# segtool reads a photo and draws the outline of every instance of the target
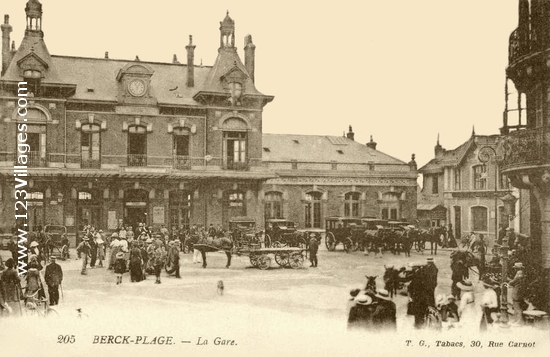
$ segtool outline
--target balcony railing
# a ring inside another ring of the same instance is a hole
[[[247,159],[245,162],[236,162],[228,160],[225,164],[224,167],[225,170],[244,171],[250,170],[249,169],[249,163]]]
[[[46,167],[48,161],[47,161],[45,153],[32,151],[26,154],[28,157],[28,161],[27,166],[30,167]]]
[[[501,165],[504,170],[512,169],[516,167],[533,166],[550,163],[550,154],[549,150],[550,146],[544,136],[542,130],[535,129],[513,131],[505,136],[502,142],[499,146],[502,150],[503,158]]]
[[[147,155],[141,154],[128,154],[127,157],[127,166],[132,167],[143,167],[147,166]]]
[[[82,159],[81,164],[81,168],[84,169],[100,169],[101,167],[101,161],[99,160],[86,159]]]
[[[173,158],[173,167],[174,169],[183,170],[187,170],[191,169],[191,158],[188,156],[174,155]]]

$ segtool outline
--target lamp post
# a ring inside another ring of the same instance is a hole
[[[478,160],[484,164],[487,168],[487,164],[491,158],[491,153],[493,154],[494,160],[494,205],[494,215],[495,239],[495,243],[498,238],[498,170],[497,155],[496,151],[493,147],[489,146],[484,146],[479,149],[478,155]],[[486,167],[486,173],[489,172]]]
[[[507,289],[507,285],[506,285],[508,273],[508,248],[509,250],[508,241],[507,235],[503,240],[503,244],[501,248],[502,262],[502,270],[501,305],[500,309],[501,311],[501,316],[500,320],[504,326],[508,323],[508,312]],[[515,214],[515,204],[517,200],[515,196],[509,193],[500,199],[503,201],[505,209],[509,222],[512,220]]]

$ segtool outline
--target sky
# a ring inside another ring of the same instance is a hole
[[[433,158],[433,148],[439,133],[442,147],[453,149],[469,139],[474,125],[476,134],[496,134],[501,126],[504,97],[505,69],[507,65],[509,35],[517,26],[517,0],[421,0],[303,1],[201,1],[162,0],[149,1],[123,0],[41,0],[43,7],[43,29],[47,46],[51,54],[102,58],[107,50],[112,58],[133,60],[137,54],[142,61],[171,62],[173,54],[177,54],[180,62],[185,63],[188,35],[193,34],[196,64],[213,65],[219,44],[219,24],[228,10],[236,25],[236,45],[244,63],[243,46],[245,35],[251,34],[256,47],[256,88],[264,94],[274,95],[275,99],[264,108],[263,131],[269,133],[340,135],[352,125],[356,141],[367,143],[373,135],[379,150],[406,162],[415,154],[419,168]],[[24,34],[26,0],[3,0],[0,4],[0,14],[8,14],[14,30],[10,36],[18,46]]]

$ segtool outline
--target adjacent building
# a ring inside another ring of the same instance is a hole
[[[446,150],[440,144],[438,139],[434,151],[435,157],[418,170],[423,175],[423,182],[421,194],[419,198],[419,220],[423,221],[427,219],[428,223],[423,223],[424,226],[452,226],[454,236],[458,238],[471,232],[483,234],[487,237],[490,244],[495,241],[495,233],[502,227],[508,227],[510,223],[501,198],[511,192],[518,191],[511,186],[508,178],[498,167],[499,158],[495,154],[499,135],[477,135],[473,131],[471,137],[460,146],[452,150]],[[517,231],[520,231],[519,219],[512,222]],[[486,158],[480,157],[480,151],[484,151],[490,155]],[[517,205],[523,209],[527,208],[518,201]],[[446,212],[440,209],[445,208]]]
[[[324,218],[330,216],[361,217],[373,217],[394,220],[405,220],[411,222],[416,219],[416,209],[417,169],[414,155],[409,164],[377,150],[377,143],[372,140],[365,145],[354,141],[355,134],[350,126],[346,136],[333,136],[270,134],[263,134],[263,162],[269,170],[277,174],[278,178],[268,179],[263,186],[266,218],[288,218],[297,222],[300,227],[315,227],[324,228]]]

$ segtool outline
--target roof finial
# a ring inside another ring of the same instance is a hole
[[[437,143],[435,144],[440,145],[439,141],[440,137],[440,136],[439,132],[437,135]]]
[[[477,135],[475,133],[475,125],[473,125],[472,128],[472,136],[473,136]]]
[[[136,55],[135,61],[140,61],[140,59],[138,55]]]

